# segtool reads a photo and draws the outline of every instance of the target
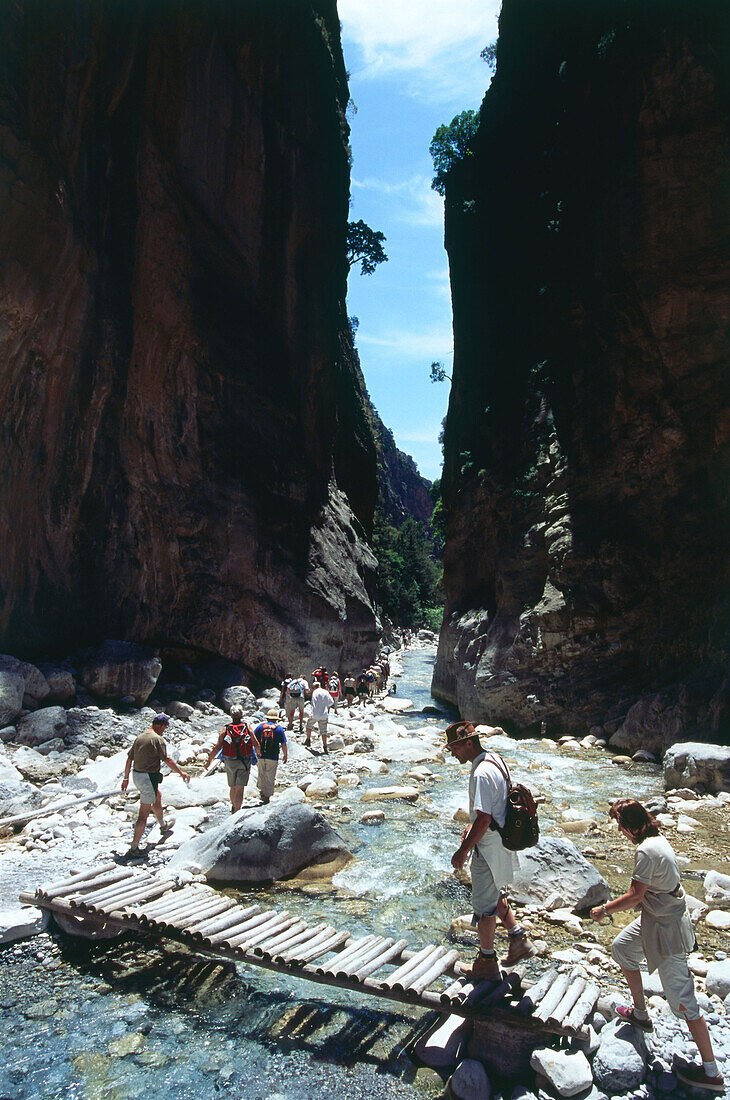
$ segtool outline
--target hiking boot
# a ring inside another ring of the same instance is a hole
[[[687,1065],[675,1064],[674,1073],[678,1079],[693,1087],[723,1094],[725,1090],[725,1084],[722,1076],[711,1077],[706,1074],[703,1067],[692,1064]]]
[[[526,933],[524,932],[509,937],[508,942],[508,950],[507,955],[500,960],[502,966],[508,968],[517,964],[520,960],[532,957],[537,954],[537,949]]]
[[[632,1025],[646,1032],[653,1032],[653,1024],[650,1018],[643,1019],[636,1016],[633,1006],[620,1005],[615,1008],[616,1015],[619,1019]]]
[[[496,982],[500,982],[502,977],[499,964],[496,955],[488,958],[484,957],[480,951],[470,968],[465,972],[465,976],[473,981],[482,981],[486,980]]]
[[[311,741],[310,739],[306,739],[304,743],[304,747],[311,748]]]

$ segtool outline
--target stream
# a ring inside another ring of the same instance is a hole
[[[8,1053],[0,1070],[0,1100],[35,1100],[40,1097],[117,1100],[153,1095],[159,1100],[207,1100],[227,1095],[256,1100],[340,1100],[345,1090],[349,1099],[438,1096],[444,1086],[434,1072],[416,1067],[407,1052],[433,1015],[335,989],[327,989],[254,968],[215,961],[172,943],[130,936],[101,945],[71,940],[54,932],[0,949],[0,1019]],[[330,819],[356,856],[325,888],[317,882],[295,889],[286,884],[240,892],[239,896],[285,907],[314,923],[325,919],[356,934],[381,933],[421,944],[443,940],[453,917],[469,910],[468,890],[451,873],[450,860],[462,829],[451,820],[456,809],[466,803],[467,771],[450,758],[428,764],[434,774],[416,803],[387,802],[385,823],[376,827],[360,824],[362,786],[343,791]],[[570,755],[535,740],[517,741],[499,736],[491,740],[534,790],[550,793],[540,812],[542,833],[563,835],[554,821],[571,804],[604,819],[608,801],[628,794],[643,799],[662,790],[660,767],[646,764],[628,774],[607,765],[607,755],[596,750]],[[453,717],[429,695],[434,652],[417,648],[406,652],[397,696],[412,699],[415,712],[435,705],[442,715],[394,715],[393,720],[413,731],[442,729]],[[408,782],[409,763],[391,763],[387,777],[375,776],[375,785]]]

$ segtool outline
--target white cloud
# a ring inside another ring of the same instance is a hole
[[[469,64],[470,74],[463,72],[466,65],[473,60],[476,66],[482,66],[486,84],[488,72],[479,58],[480,51],[497,37],[497,18],[501,0],[339,0],[338,8],[343,27],[343,37],[357,45],[362,52],[363,69],[357,71],[357,77],[368,78],[397,73],[410,75],[410,93],[425,98],[458,99],[465,85],[473,86],[473,66]]]
[[[371,177],[360,180],[353,178],[351,184],[353,190],[366,190],[394,200],[393,207],[399,220],[412,225],[433,226],[444,226],[443,198],[431,189],[431,178],[421,174],[416,174],[398,182],[388,182]]]
[[[453,334],[451,328],[445,328],[426,330],[417,330],[391,329],[384,332],[371,334],[361,328],[357,335],[357,344],[389,349],[404,357],[411,356],[427,359],[429,363],[436,359],[448,359],[453,353]]]

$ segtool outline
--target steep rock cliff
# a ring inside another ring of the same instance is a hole
[[[433,504],[429,491],[431,483],[420,474],[413,458],[398,448],[392,431],[386,427],[373,406],[372,413],[378,464],[378,505],[387,522],[398,527],[410,516],[427,525],[433,512]]]
[[[484,102],[474,152],[449,173],[445,226],[454,304],[455,365],[446,432],[444,499],[450,515],[445,560],[446,614],[434,679],[435,692],[457,702],[464,716],[525,728],[543,721],[556,730],[602,724],[608,733],[648,730],[655,748],[689,734],[716,740],[728,737],[728,570],[730,237],[729,76],[730,11],[727,5],[606,0],[586,5],[504,0],[496,75]]]
[[[109,636],[222,654],[273,677],[312,656],[340,666],[362,662],[373,650],[376,623],[369,596],[375,563],[365,541],[376,496],[375,453],[361,377],[353,361],[345,312],[345,232],[348,206],[347,93],[335,0],[206,0],[176,0],[172,3],[20,0],[0,8],[0,453],[0,645],[14,654],[69,647]]]

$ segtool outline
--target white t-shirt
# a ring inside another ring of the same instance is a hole
[[[680,875],[675,854],[669,842],[662,836],[651,836],[646,838],[637,845],[632,879],[646,885],[652,892],[663,893],[672,893],[680,883]]]
[[[333,705],[334,700],[330,693],[322,688],[318,688],[313,691],[311,700],[312,706],[312,719],[320,719],[326,717],[329,709]]]
[[[493,817],[497,825],[502,827],[505,823],[508,789],[506,780],[496,764],[490,761],[494,757],[485,751],[473,760],[469,784],[469,806],[470,820],[476,820],[476,811],[480,811]]]

